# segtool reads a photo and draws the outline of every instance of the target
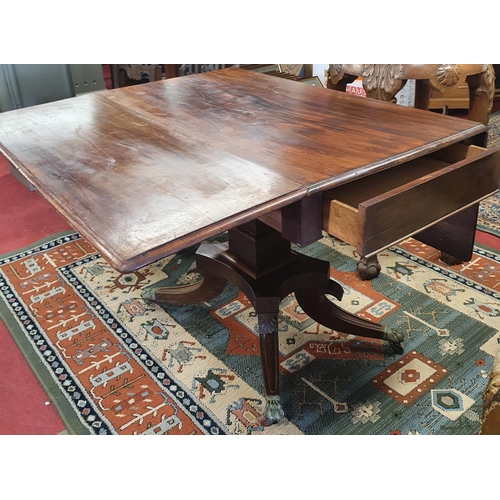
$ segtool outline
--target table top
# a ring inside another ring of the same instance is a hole
[[[466,120],[364,98],[236,68],[222,70],[83,95],[73,98],[0,114],[0,150],[31,184],[119,271],[128,272],[312,194],[399,164],[484,132],[484,125]]]

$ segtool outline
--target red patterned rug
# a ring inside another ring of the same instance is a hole
[[[355,251],[349,246],[327,237],[305,249],[306,253],[331,262],[333,276],[346,290],[341,306],[362,317],[399,329],[405,336],[405,355],[387,355],[381,341],[363,339],[326,329],[304,315],[291,295],[283,301],[280,319],[281,385],[287,419],[266,429],[257,425],[264,406],[255,313],[243,294],[230,285],[212,302],[187,306],[166,304],[161,307],[149,299],[156,286],[185,284],[195,251],[194,247],[125,276],[112,269],[87,242],[73,232],[0,258],[0,311],[13,336],[52,399],[70,431],[79,434],[477,434],[481,422],[482,396],[500,336],[497,326],[500,313],[500,255],[477,247],[471,262],[450,268],[440,262],[436,251],[411,239],[380,254],[383,273],[370,283],[357,279]]]

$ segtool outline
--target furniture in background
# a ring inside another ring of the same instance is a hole
[[[228,67],[237,67],[265,74],[307,83],[318,86],[324,86],[318,78],[313,78],[311,64],[248,64],[244,65],[228,64],[170,64],[158,65],[128,64],[126,65],[109,65],[110,67],[113,88],[135,85],[139,83],[146,83],[154,81],[224,69]]]
[[[436,110],[436,109],[455,110],[467,110],[469,106],[469,90],[467,82],[463,82],[454,87],[441,92],[432,88],[430,98],[429,109]],[[494,63],[493,65],[495,76],[495,90],[494,101],[500,99],[500,65]]]
[[[500,64],[492,64],[493,67],[495,75],[495,91],[494,100],[496,101],[500,99]]]
[[[157,64],[110,64],[113,88],[118,88],[161,80],[163,76],[162,66]]]
[[[306,80],[313,79],[312,64],[241,64],[237,65],[233,64],[181,64],[183,65],[163,64],[165,78],[168,79],[174,77],[207,72],[223,69],[229,67],[236,67],[273,76],[300,81],[305,81],[311,83]]]
[[[455,110],[468,110],[469,106],[469,88],[466,82],[462,82],[462,83],[453,88],[442,91],[431,89],[429,104],[429,109],[434,110]]]
[[[469,98],[468,119],[487,125],[493,104],[495,89],[495,72],[492,64],[445,64],[423,65],[401,64],[380,65],[374,64],[330,64],[327,76],[327,88],[346,92],[346,85],[361,76],[367,97],[395,103],[395,96],[404,86],[408,80],[415,80],[415,107],[425,110],[429,109],[432,91],[446,92],[467,85]],[[442,250],[441,260],[451,264],[469,260],[474,242],[474,233],[479,204],[467,208],[455,215],[440,222],[420,233],[416,238],[423,242]],[[359,276],[365,280],[373,279],[380,274],[380,266],[377,255],[367,256],[361,253],[358,265]],[[458,230],[463,236],[461,247],[439,248],[440,240],[446,240],[447,234]],[[487,132],[475,139],[477,145],[486,146]],[[356,244],[348,234],[347,243]]]
[[[216,70],[223,69],[233,65],[217,64],[124,64],[110,64],[113,88],[117,88],[145,83],[182,76]]]
[[[386,101],[392,101],[397,93],[410,79],[415,80],[415,108],[429,109],[432,91],[446,92],[467,85],[469,92],[469,108],[468,119],[487,125],[492,106],[495,89],[495,73],[492,64],[437,64],[423,65],[401,64],[382,65],[372,64],[330,64],[327,77],[327,84],[328,88],[345,91],[346,84],[352,82],[358,77],[362,77],[363,86],[367,96],[373,98]]]
[[[324,84],[318,76],[313,76],[313,64],[281,64],[265,65],[253,64],[251,65],[239,65],[240,68],[276,77],[287,79],[323,88]]]
[[[182,65],[180,64],[166,64],[162,66],[164,66],[164,70],[165,78],[167,79],[176,77],[180,76],[179,74],[179,70]]]

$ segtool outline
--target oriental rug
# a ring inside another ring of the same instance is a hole
[[[221,295],[209,302],[192,305],[158,304],[150,300],[155,287],[184,284],[200,275],[187,273],[193,266],[195,246],[127,275],[116,272],[78,233],[60,234],[23,250],[0,258],[0,314],[72,434],[310,434],[383,434],[477,434],[480,428],[483,394],[500,337],[500,255],[478,246],[470,263],[451,267],[440,262],[438,251],[410,239],[379,254],[383,274],[369,283],[358,279],[356,269],[357,256],[353,248],[328,236],[300,251],[331,263],[331,274],[346,290],[340,306],[360,316],[398,329],[404,334],[404,355],[387,354],[381,341],[356,337],[324,328],[303,314],[292,294],[282,302],[280,321],[281,394],[287,418],[273,426],[262,428],[257,421],[264,408],[256,316],[246,297],[229,283]]]
[[[500,237],[500,191],[480,203],[477,227],[478,230],[492,234],[496,236]],[[488,137],[488,147],[500,145],[500,112],[490,115]]]

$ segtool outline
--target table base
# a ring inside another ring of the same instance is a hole
[[[291,293],[295,293],[296,300],[305,313],[318,323],[344,333],[387,341],[387,349],[396,354],[403,354],[403,336],[398,332],[360,318],[339,308],[328,296],[332,296],[340,302],[343,295],[343,287],[329,277],[330,263],[294,252],[289,241],[278,232],[260,221],[253,221],[228,232],[228,243],[201,244],[196,254],[196,271],[205,276],[202,284],[195,290],[187,288],[183,294],[170,293],[163,294],[160,288],[156,293],[156,301],[186,302],[210,300],[222,291],[226,280],[234,284],[247,296],[257,314],[266,407],[260,424],[269,426],[284,417],[279,392],[279,376],[278,321],[280,302]]]

